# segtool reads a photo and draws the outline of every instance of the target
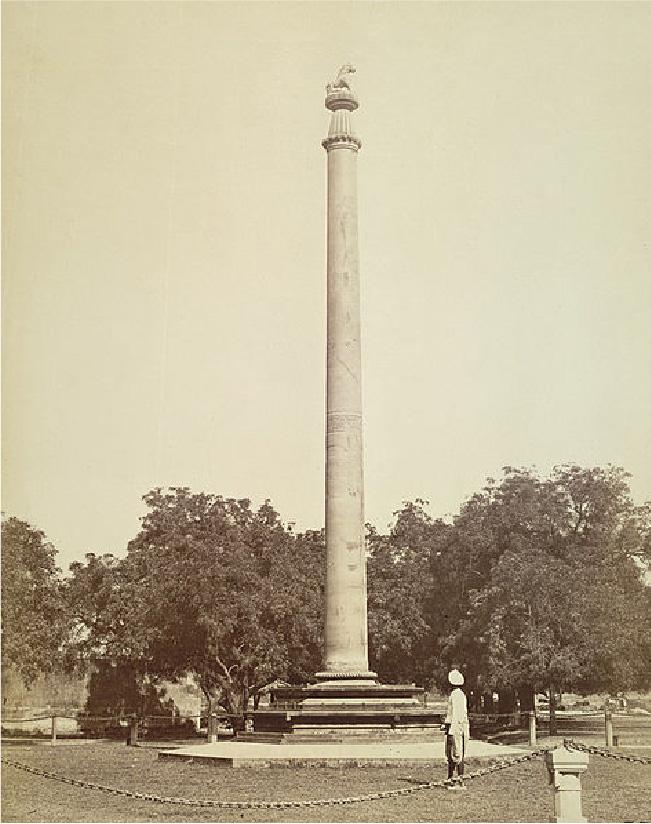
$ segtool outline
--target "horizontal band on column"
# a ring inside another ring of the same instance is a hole
[[[333,148],[346,148],[356,151],[361,148],[361,140],[351,135],[342,134],[329,136],[322,141],[322,146],[328,151]]]

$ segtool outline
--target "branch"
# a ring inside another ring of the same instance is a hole
[[[218,655],[215,655],[215,659],[217,663],[224,673],[226,677],[229,681],[232,681],[231,671],[238,665],[234,664],[229,667],[227,667],[222,661]]]

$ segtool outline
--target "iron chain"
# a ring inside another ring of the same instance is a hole
[[[423,790],[446,787],[450,782],[445,780],[419,782],[411,787],[374,792],[359,796],[298,801],[231,801],[190,799],[179,797],[167,797],[110,787],[93,782],[63,776],[5,758],[0,758],[2,763],[41,777],[84,788],[135,799],[175,805],[232,809],[279,809],[342,805],[373,801],[410,795]],[[463,778],[467,780],[478,778],[518,764],[532,760],[545,754],[556,747],[537,750],[518,757],[504,759],[493,765],[467,773]]]
[[[563,744],[566,748],[585,752],[598,755],[602,757],[625,761],[633,763],[651,764],[651,758],[647,758],[640,756],[628,755],[593,746],[589,746],[581,744],[570,739],[564,739]]]

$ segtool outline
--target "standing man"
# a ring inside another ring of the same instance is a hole
[[[448,762],[448,779],[446,783],[448,789],[466,789],[463,780],[465,751],[470,735],[466,696],[461,687],[464,683],[464,675],[457,669],[452,669],[448,675],[448,680],[452,688],[448,701],[447,713],[443,727],[446,734],[446,754]],[[454,779],[455,767],[457,772],[457,780]]]

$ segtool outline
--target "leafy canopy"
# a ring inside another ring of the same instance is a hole
[[[16,518],[12,517],[2,522],[1,590],[2,604],[2,666],[12,666],[29,685],[39,674],[54,671],[62,663],[63,645],[68,633],[68,617],[60,586],[60,573],[55,564],[56,549],[46,540],[43,532]]]
[[[142,671],[161,678],[175,678],[193,672],[206,695],[220,701],[229,711],[239,711],[249,700],[276,679],[303,679],[317,668],[321,657],[320,638],[323,566],[322,541],[315,535],[296,536],[286,529],[268,502],[255,511],[247,500],[190,492],[186,487],[167,490],[155,489],[144,498],[149,509],[138,535],[129,545],[125,560],[88,558],[88,564],[76,567],[73,587],[79,594],[76,613],[93,652],[119,660],[137,661]]]

